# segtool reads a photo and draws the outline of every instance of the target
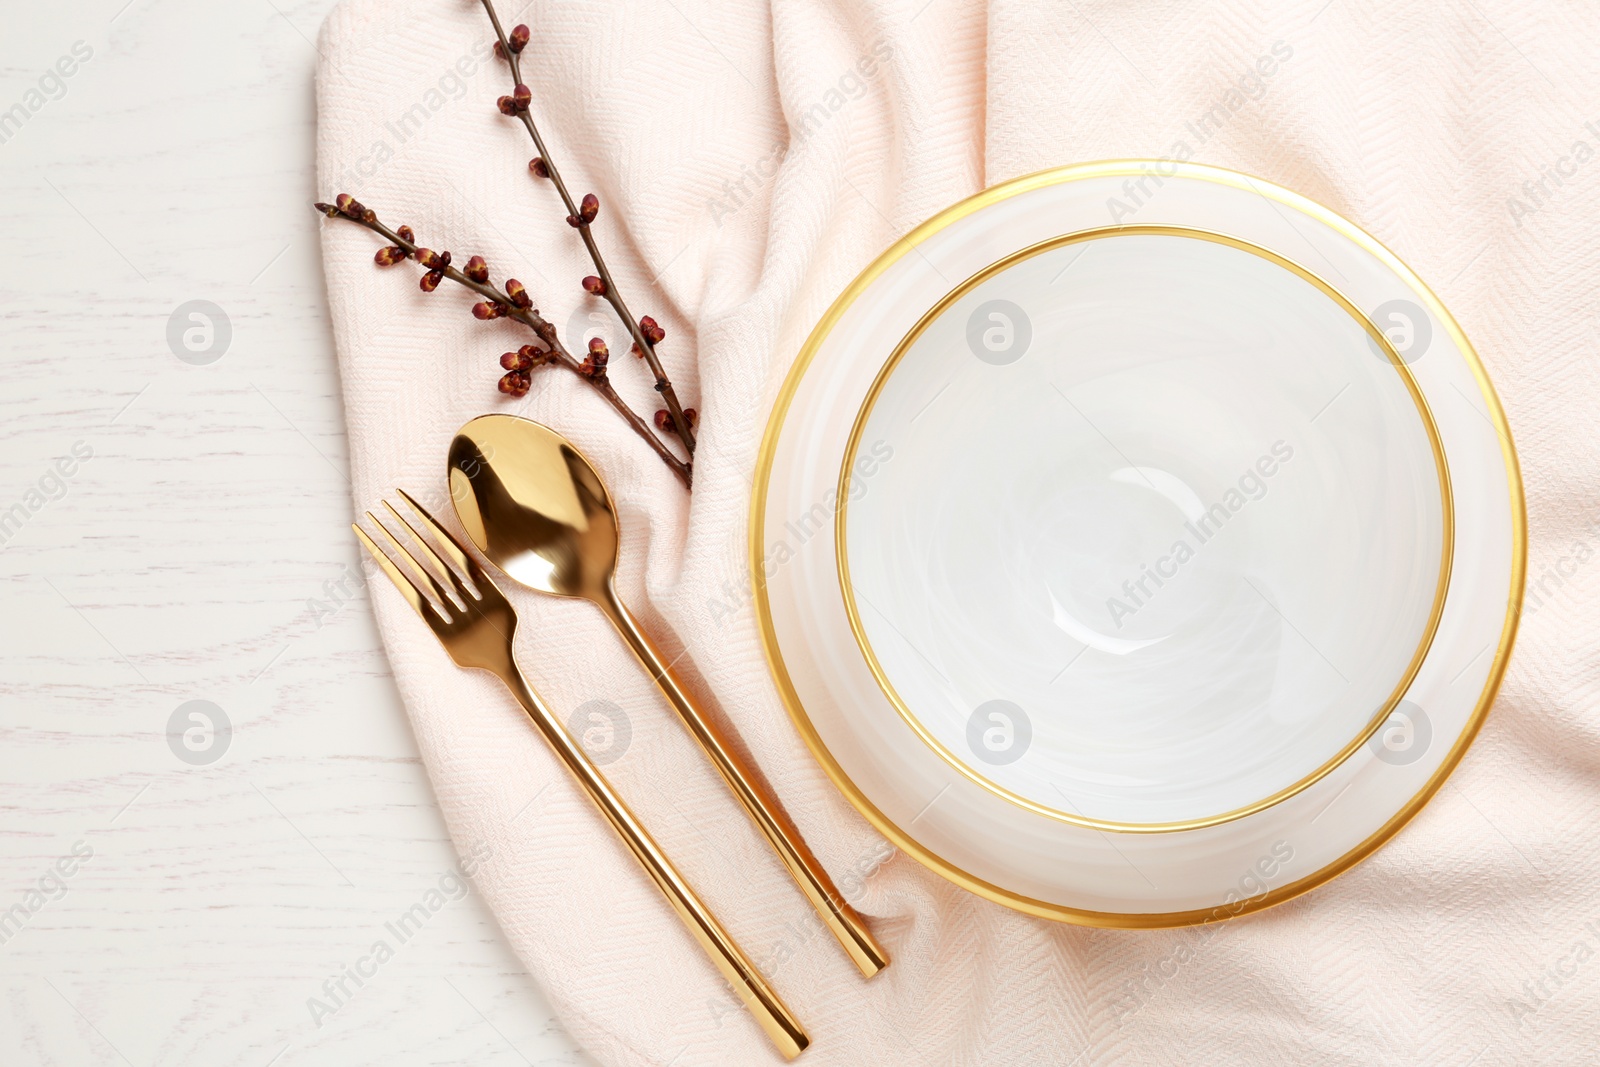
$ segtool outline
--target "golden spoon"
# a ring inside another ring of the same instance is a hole
[[[477,417],[459,430],[448,452],[451,493],[460,521],[479,550],[509,577],[537,591],[590,600],[604,612],[657,683],[820,916],[864,976],[872,977],[889,962],[863,921],[845,901],[779,805],[758,786],[717,727],[698,708],[616,594],[613,583],[619,539],[616,517],[604,483],[584,456],[565,437],[534,421],[499,414]]]

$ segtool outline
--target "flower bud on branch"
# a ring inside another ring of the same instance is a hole
[[[598,273],[584,279],[585,290],[608,301],[631,336],[631,350],[651,367],[655,388],[667,406],[656,424],[668,423],[688,454],[683,460],[672,453],[647,421],[639,417],[612,387],[607,378],[608,351],[603,342],[592,346],[581,364],[561,343],[557,327],[541,317],[524,288],[507,284],[504,296],[489,285],[487,264],[478,256],[469,261],[466,272],[449,265],[448,254],[423,258],[409,230],[390,231],[377,220],[376,214],[345,193],[333,203],[316,205],[326,217],[351,219],[388,238],[391,246],[375,254],[375,263],[387,266],[412,256],[427,270],[420,285],[432,292],[445,277],[474,290],[483,300],[472,308],[479,320],[511,318],[533,330],[546,345],[544,361],[558,363],[585,378],[688,487],[691,483],[695,417],[682,407],[653,347],[666,336],[653,319],[632,317],[607,268],[590,225],[598,218],[599,198],[591,192],[575,202],[551,159],[531,111],[532,93],[522,75],[520,60],[531,39],[531,30],[520,24],[506,34],[492,0],[479,0],[496,33],[495,54],[508,64],[513,91],[496,102],[503,115],[520,118],[538,153],[527,163],[532,176],[551,180],[566,210],[568,224],[577,229]],[[527,392],[529,369],[507,369],[499,384],[505,394],[521,396]]]
[[[451,262],[451,254],[447,251],[437,253],[428,248],[418,248],[415,253],[416,261],[429,270],[420,280],[419,285],[423,292],[431,292],[436,290]]]
[[[500,364],[503,369],[524,373],[536,366],[549,362],[550,353],[539,349],[533,345],[524,345],[516,351],[503,354],[500,359]]]
[[[566,211],[568,224],[578,230],[604,288],[602,294],[632,336],[632,350],[647,363],[669,412],[674,414],[675,430],[691,460],[695,449],[695,436],[689,419],[682,417],[681,405],[653,346],[641,330],[608,271],[590,225],[598,217],[599,199],[591,193],[583,197],[581,203],[574,199],[551,160],[538,126],[529,110],[516,111],[516,102],[514,96],[502,104],[520,117],[538,154],[528,163],[531,174],[552,181]],[[507,62],[513,87],[525,86],[519,54],[526,45],[525,27],[517,26],[509,36],[504,31],[493,0],[479,0],[497,37],[496,54]]]
[[[654,417],[654,425],[663,432],[676,432],[676,427],[670,413],[665,409],[658,409]],[[691,428],[697,426],[698,418],[696,408],[684,408],[683,413],[686,421]]]
[[[526,46],[531,36],[531,32],[526,25],[518,24],[510,33],[504,43],[497,40],[494,46],[494,55],[503,60],[508,59],[507,49],[512,54],[520,54]]]
[[[609,351],[604,341],[597,337],[590,340],[588,346],[588,355],[580,367],[579,373],[594,380],[606,376],[606,369],[609,358]]]
[[[431,292],[445,277],[485,298],[473,308],[475,316],[481,319],[510,318],[532,330],[547,347],[542,348],[529,344],[500,358],[504,373],[497,386],[504,396],[520,397],[529,391],[532,370],[543,365],[558,365],[586,380],[687,487],[692,484],[692,465],[673,454],[645,418],[641,418],[612,387],[605,373],[608,354],[602,341],[593,346],[581,364],[562,344],[557,328],[531,307],[518,307],[507,302],[516,291],[527,297],[526,290],[510,279],[506,284],[507,296],[452,265],[450,253],[418,247],[410,227],[402,226],[393,231],[377,219],[377,214],[345,194],[332,203],[316,202],[315,209],[329,219],[352,221],[380,235],[404,257],[415,258],[426,270],[422,285]],[[473,275],[487,275],[487,264],[475,255],[467,264]]]
[[[593,222],[598,215],[599,203],[598,197],[592,193],[584,195],[577,215],[569,215],[567,220],[571,226],[576,227],[585,226]]]
[[[500,358],[500,366],[508,372],[500,378],[499,387],[500,391],[514,397],[521,397],[527,393],[531,384],[530,372],[536,367],[551,362],[551,353],[539,349],[532,345],[525,345],[516,351],[504,353]]]

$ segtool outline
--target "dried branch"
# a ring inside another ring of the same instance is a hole
[[[599,275],[584,279],[584,289],[607,300],[633,336],[633,351],[647,362],[655,379],[655,389],[662,395],[672,426],[692,459],[696,443],[692,415],[686,415],[653,346],[665,337],[664,332],[652,318],[635,319],[618,291],[590,228],[598,212],[599,200],[592,193],[575,202],[551,157],[528,109],[532,94],[520,75],[520,55],[531,37],[526,25],[515,26],[509,38],[502,26],[492,0],[480,0],[498,36],[496,52],[508,62],[513,83],[513,94],[499,99],[501,112],[521,118],[539,155],[529,162],[530,171],[553,182],[568,212],[568,222],[578,230]]]
[[[452,266],[450,252],[437,252],[418,246],[408,226],[393,231],[379,220],[375,213],[346,194],[340,194],[335,204],[317,203],[315,208],[329,218],[352,221],[383,236],[391,244],[377,252],[374,260],[381,266],[393,265],[411,257],[427,270],[421,281],[422,290],[432,292],[445,277],[486,298],[472,309],[475,317],[485,320],[506,317],[528,326],[547,347],[541,350],[529,345],[501,359],[508,373],[501,379],[501,389],[519,396],[527,391],[527,373],[540,364],[556,364],[584,379],[602,395],[638,435],[644,439],[687,488],[691,486],[691,465],[673,454],[645,420],[639,416],[613,388],[606,373],[609,354],[601,339],[595,338],[585,359],[580,362],[565,348],[554,325],[540,315],[522,285],[514,279],[507,279],[504,293],[487,284],[488,267],[481,257],[471,257],[466,273]],[[682,421],[686,423],[693,419],[692,408]]]

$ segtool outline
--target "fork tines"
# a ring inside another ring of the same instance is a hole
[[[351,525],[364,547],[418,614],[433,623],[432,613],[441,622],[447,622],[471,601],[481,599],[481,591],[486,581],[482,571],[460,543],[419,503],[402,489],[396,489],[413,513],[426,536],[385,499],[381,504],[421,551],[426,567],[371,510],[365,515],[406,569],[404,573],[388,552],[379,547],[359,524]],[[440,579],[447,583],[453,599],[441,585]],[[471,585],[470,593],[462,578]]]

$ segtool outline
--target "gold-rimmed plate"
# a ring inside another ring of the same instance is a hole
[[[1368,235],[1304,199],[1250,177],[1186,164],[1129,162],[1083,165],[1017,180],[948,210],[893,247],[840,298],[808,342],[780,396],[762,453],[751,533],[759,612],[775,679],[809,744],[842,791],[898,845],[956,883],[1033,914],[1107,925],[1173,925],[1262,906],[1324,881],[1381,843],[1436,790],[1478,727],[1509,654],[1524,553],[1520,485],[1501,409],[1467,340],[1425,286]],[[1027,750],[1048,760],[989,761],[1018,739],[1017,701],[1000,688],[1023,673],[1043,693],[1074,651],[1102,665],[1073,701],[1029,714]],[[1228,527],[1182,560],[1140,540],[1169,520],[1197,521],[1219,501]],[[1019,498],[1034,508],[1012,531],[1057,525],[1035,554],[991,552],[982,540]],[[992,562],[983,582],[1012,581],[1013,620],[948,572],[975,553]],[[1019,323],[979,307],[1023,295],[1036,358],[1005,359]],[[1134,226],[1110,227],[1108,200],[1144,188]],[[996,475],[995,459],[1037,451],[1021,481]],[[1153,677],[1127,668],[1149,650],[1177,653]],[[1134,684],[1167,686],[1160,700],[1118,696]],[[879,374],[896,350],[919,374]],[[916,349],[917,324],[937,343],[926,362]],[[961,487],[943,498],[928,483],[941,474]],[[1254,721],[1263,741],[1240,747],[1240,729]],[[1172,700],[1207,688],[1227,700]],[[1036,302],[1054,284],[1071,293]],[[1025,415],[1050,400],[1057,414]]]

